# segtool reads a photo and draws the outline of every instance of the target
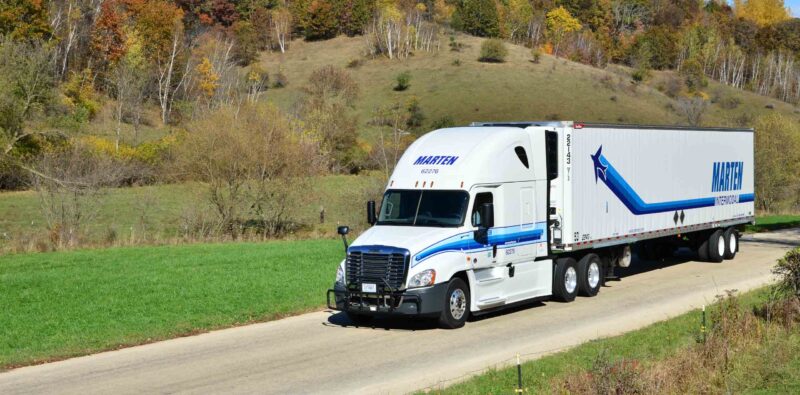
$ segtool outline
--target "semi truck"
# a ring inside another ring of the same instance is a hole
[[[468,317],[531,301],[551,300],[571,303],[577,296],[594,297],[617,267],[629,267],[637,254],[636,265],[672,254],[678,247],[694,249],[699,260],[718,263],[735,257],[739,249],[739,235],[744,224],[754,222],[754,130],[748,129],[603,124],[562,121],[554,122],[483,122],[464,127],[439,129],[423,135],[407,148],[388,180],[379,210],[373,200],[366,203],[369,228],[347,246],[348,226],[339,227],[347,254],[337,270],[334,286],[327,291],[328,307],[345,312],[357,324],[379,315],[437,318],[443,328],[463,327]]]

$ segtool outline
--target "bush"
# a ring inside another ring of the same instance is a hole
[[[460,66],[462,64],[460,60],[461,59],[455,59],[454,61],[453,59],[452,65],[455,66]]]
[[[478,61],[492,63],[503,63],[508,54],[508,51],[503,41],[499,39],[488,39],[483,42],[481,46],[480,57]]]
[[[728,94],[718,91],[717,91],[713,98],[712,102],[718,105],[724,109],[730,110],[735,109],[742,103],[741,99],[737,96],[733,94]]]
[[[431,123],[430,128],[433,130],[445,128],[454,127],[455,123],[452,117],[448,116],[444,116],[435,120]]]
[[[274,75],[274,76],[273,88],[282,88],[287,86],[288,84],[288,78],[280,71]]]
[[[410,86],[411,75],[409,71],[405,71],[396,76],[396,84],[394,87],[394,91],[403,91],[407,90]]]
[[[349,61],[346,67],[349,68],[354,69],[359,67],[363,65],[364,63],[364,59],[360,58],[354,58]]]
[[[778,276],[778,289],[789,297],[800,298],[800,248],[796,248],[786,253],[784,257],[779,260],[776,266],[773,270],[773,273]]]
[[[532,60],[532,62],[536,64],[540,63],[541,55],[542,53],[540,49],[539,48],[535,48],[531,50]]]

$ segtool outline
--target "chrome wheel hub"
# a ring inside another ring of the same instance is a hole
[[[573,267],[569,267],[566,271],[564,278],[564,283],[566,291],[570,294],[574,292],[577,286],[577,275],[576,271]]]
[[[463,317],[466,311],[466,296],[462,289],[455,289],[450,296],[449,304],[451,315],[454,319],[459,320]]]
[[[587,277],[590,288],[596,288],[600,281],[600,271],[599,266],[596,262],[591,262],[588,268],[588,275]]]
[[[735,234],[731,234],[731,237],[729,243],[729,250],[730,250],[732,254],[736,252],[737,244],[737,239]]]
[[[720,236],[718,242],[718,250],[719,256],[724,256],[725,250],[725,243],[724,236]]]

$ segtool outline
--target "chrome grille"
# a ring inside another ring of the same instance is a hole
[[[392,253],[378,252],[359,251],[350,251],[347,258],[346,277],[348,285],[353,286],[359,286],[363,283],[373,283],[377,285],[378,289],[383,289],[387,291],[397,290],[403,287],[406,278],[408,262],[408,254],[401,252],[390,252]]]

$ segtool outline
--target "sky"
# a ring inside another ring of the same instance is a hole
[[[785,0],[785,3],[789,8],[790,6],[793,16],[798,17],[800,17],[800,0]]]

